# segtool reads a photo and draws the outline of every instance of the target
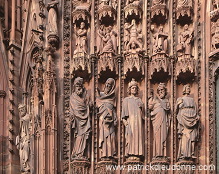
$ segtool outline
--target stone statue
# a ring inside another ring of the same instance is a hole
[[[155,5],[165,4],[165,1],[163,0],[152,0],[152,4]]]
[[[19,134],[16,138],[16,145],[19,151],[20,159],[21,172],[30,172],[30,127],[31,115],[29,114],[27,114],[26,105],[24,104],[19,104],[18,108],[20,117],[20,127]]]
[[[132,80],[128,85],[128,90],[129,97],[127,97],[123,100],[122,111],[122,115],[121,115],[123,123],[125,126],[125,156],[133,158],[143,156],[143,136],[144,138],[143,129],[143,116],[144,106],[142,100],[138,97],[137,97],[139,89],[137,82],[133,79]]]
[[[192,8],[192,0],[178,0],[177,8],[178,7],[187,6],[191,6]]]
[[[142,49],[142,42],[139,41],[142,39],[141,31],[140,29],[138,30],[135,19],[133,19],[131,23],[132,24],[128,26],[126,22],[125,27],[125,29],[126,33],[125,31],[126,36],[125,37],[127,38],[123,38],[126,40],[124,40],[127,45],[125,47],[128,51],[132,46],[133,48],[133,44],[135,44],[135,47],[140,49],[141,51]],[[129,37],[128,35],[129,33]]]
[[[108,78],[105,84],[104,90],[105,91],[101,92],[98,91],[97,101],[96,102],[98,109],[99,127],[99,155],[101,159],[108,158],[112,158],[116,155],[115,134],[115,128],[117,121],[116,111],[115,109],[116,105],[115,96],[115,80],[111,78]]]
[[[195,144],[198,140],[199,132],[199,121],[200,119],[197,112],[196,104],[193,98],[189,96],[190,94],[190,85],[186,84],[188,85],[184,85],[183,90],[183,94],[184,96],[177,99],[176,106],[176,111],[178,123],[179,146],[178,157],[178,159],[187,159],[196,158],[195,155]]]
[[[158,31],[154,36],[153,52],[153,55],[155,55],[159,53],[163,53],[165,54],[167,53],[168,45],[168,40],[167,42],[168,34],[166,33],[164,33],[163,28],[163,26],[160,26]]]
[[[105,27],[102,25],[97,33],[99,37],[97,45],[98,45],[98,50],[100,54],[103,53],[116,53],[117,49],[117,42],[116,40],[117,34],[116,32],[112,30],[112,26],[106,27]]]
[[[70,98],[70,104],[72,120],[72,128],[74,143],[72,153],[72,158],[75,159],[87,159],[89,156],[89,145],[88,141],[90,134],[91,130],[90,115],[90,100],[85,89],[83,85],[83,79],[79,77],[77,77],[74,81],[73,88],[73,92]]]
[[[55,1],[52,2],[47,5],[49,5],[48,8],[49,9],[48,12],[48,33],[49,31],[48,35],[58,35],[57,18],[57,12],[56,10],[57,6],[57,2]]]
[[[78,28],[77,30],[75,25],[75,33],[77,38],[76,39],[76,48],[74,52],[74,54],[81,53],[87,54],[87,30],[84,22],[81,22],[79,30]]]
[[[189,31],[188,28],[188,24],[185,24],[184,29],[184,31],[180,33],[178,41],[177,50],[177,51],[179,54],[179,56],[184,55],[186,59],[187,58],[191,57],[192,44],[193,38],[193,32]]]
[[[158,96],[154,96],[153,92],[149,100],[149,108],[151,112],[151,117],[153,128],[153,154],[154,158],[159,157],[165,157],[166,155],[166,142],[168,134],[168,130],[170,125],[170,116],[169,118],[170,110],[170,105],[169,101],[166,97],[167,93],[167,89],[164,83],[160,83],[158,86],[157,91]]]

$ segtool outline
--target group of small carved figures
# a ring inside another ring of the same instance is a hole
[[[144,143],[143,139],[144,135],[143,131],[144,109],[144,105],[141,99],[137,96],[139,91],[138,83],[133,79],[128,85],[127,92],[129,96],[124,98],[122,106],[121,121],[123,122],[125,129],[125,155],[127,158],[132,160],[141,158],[144,154]],[[86,90],[83,85],[83,78],[77,77],[74,81],[73,88],[73,92],[70,99],[72,122],[73,142],[72,159],[74,160],[89,159],[89,140],[91,129],[91,120],[90,116],[92,105]],[[115,82],[114,78],[108,78],[102,93],[97,89],[96,106],[98,109],[97,115],[99,122],[99,128],[98,132],[99,136],[98,142],[99,146],[99,158],[102,160],[113,160],[116,156],[116,136],[115,134],[117,123],[116,105]],[[178,160],[182,159],[187,160],[195,160],[195,145],[198,139],[199,129],[199,117],[197,113],[196,103],[192,97],[190,97],[190,85],[186,84],[183,88],[183,97],[178,98],[176,102],[176,111],[178,123],[179,146],[178,155]],[[150,116],[153,128],[153,159],[165,157],[167,156],[167,140],[170,124],[170,104],[167,95],[167,89],[165,83],[159,83],[156,96],[152,90],[148,103],[148,107],[150,111]]]
[[[143,51],[143,37],[141,29],[140,22],[138,25],[136,19],[132,19],[130,24],[128,21],[124,25],[124,53],[129,54],[133,54],[138,53]],[[100,25],[97,31],[97,41],[96,39],[97,46],[97,50],[96,50],[98,54],[109,53],[116,54],[117,50],[117,32],[113,30],[113,26],[109,25],[110,26]],[[186,57],[191,57],[191,50],[193,38],[193,31],[189,31],[189,25],[185,23],[184,27],[183,33],[182,31],[179,35],[177,50],[180,56],[184,55],[186,59]],[[88,28],[86,26],[84,21],[81,21],[79,26],[74,25],[75,31],[76,41],[74,53],[75,55],[79,53],[87,54],[88,47],[87,43],[88,35],[87,37]],[[162,54],[168,54],[168,44],[167,42],[168,34],[164,32],[164,25],[159,25],[157,32],[153,36],[153,46],[152,51],[154,55],[161,53]],[[141,3],[138,1],[127,1],[127,4],[131,3]],[[161,4],[164,2],[157,1],[159,2],[154,1],[154,4]],[[154,29],[151,30],[154,32]]]

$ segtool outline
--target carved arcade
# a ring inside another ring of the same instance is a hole
[[[22,173],[43,173],[86,174],[101,173],[106,174],[125,173],[145,173],[141,170],[135,171],[107,171],[107,166],[112,166],[161,165],[169,166],[176,164],[181,165],[185,164],[192,165],[201,164],[203,154],[200,150],[203,146],[200,140],[202,121],[202,112],[201,79],[202,67],[200,61],[206,60],[200,43],[202,31],[199,16],[200,4],[190,0],[154,0],[150,1],[134,0],[119,1],[113,0],[100,0],[96,1],[86,0],[50,0],[46,5],[41,1],[30,5],[33,10],[30,15],[33,19],[24,37],[30,37],[30,41],[26,43],[27,47],[21,49],[24,54],[20,64],[23,69],[16,70],[15,58],[11,56],[8,63],[9,67],[9,90],[0,90],[0,101],[9,100],[8,133],[10,157],[19,152],[20,168]],[[218,60],[219,50],[219,19],[218,4],[216,0],[212,3],[211,20],[211,56]],[[20,82],[16,82],[16,75],[14,71],[19,73]],[[9,47],[10,55],[14,55],[14,48]],[[19,110],[20,115],[19,122],[15,117]],[[17,100],[25,104],[18,106]],[[199,14],[193,13],[195,8]],[[181,89],[184,93],[181,98]],[[19,132],[15,127],[19,127]],[[22,91],[23,95],[18,94]],[[205,127],[207,123],[205,119]]]

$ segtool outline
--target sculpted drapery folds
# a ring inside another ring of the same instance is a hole
[[[20,158],[20,162],[21,172],[30,172],[30,123],[31,117],[28,113],[27,115],[26,105],[22,104],[21,103],[18,107],[19,112],[20,116],[20,129],[19,134],[16,138],[16,145],[19,151]]]
[[[97,51],[99,54],[106,53],[113,53],[115,54],[117,50],[117,40],[116,42],[117,33],[114,31],[113,30],[112,26],[105,27],[104,25],[101,25],[97,33],[98,34],[97,43],[98,47],[97,45]]]
[[[57,2],[55,1],[50,3],[49,2],[49,6],[48,9],[49,7],[48,18],[48,29],[49,35],[58,35],[57,18],[57,14],[56,10],[57,6],[56,8]]]
[[[168,44],[167,37],[168,39],[168,34],[163,31],[163,26],[160,26],[157,33],[154,36],[153,52],[153,55],[155,55],[159,53],[166,54],[168,49]]]
[[[195,158],[195,144],[198,140],[199,130],[199,121],[200,119],[197,113],[196,103],[195,102],[193,98],[189,96],[190,94],[190,85],[186,84],[183,88],[183,94],[184,96],[177,99],[176,105],[176,109],[178,124],[179,145],[178,158],[178,159],[182,159]]]
[[[115,134],[115,128],[117,121],[116,111],[115,109],[116,105],[115,96],[115,80],[111,78],[110,78],[106,81],[103,93],[98,91],[99,96],[97,96],[97,100],[96,103],[98,108],[99,128],[99,155],[101,159],[108,158],[112,158],[116,155]]]
[[[70,102],[72,121],[72,127],[73,137],[74,143],[72,153],[72,158],[75,159],[85,159],[89,158],[89,145],[88,141],[90,134],[91,130],[90,115],[90,101],[87,92],[84,87],[83,84],[83,79],[79,77],[77,77],[74,81],[73,88],[73,92],[70,98]]]
[[[81,53],[87,54],[87,30],[85,24],[85,22],[81,22],[80,24],[80,28],[78,29],[77,29],[75,24],[75,26],[74,30],[75,28],[76,40],[76,48],[74,52],[74,54]]]
[[[138,157],[143,156],[143,104],[142,100],[138,97],[137,98],[139,88],[137,82],[133,79],[128,85],[128,91],[129,97],[124,98],[122,108],[122,119],[123,123],[125,126],[125,155],[128,157]]]
[[[169,118],[170,110],[170,104],[167,98],[166,97],[167,93],[167,89],[164,83],[160,83],[158,86],[157,90],[158,96],[154,96],[153,92],[149,100],[149,108],[151,112],[151,117],[153,128],[153,154],[154,158],[159,157],[165,157],[166,155],[166,142],[168,134],[168,130],[170,125],[170,116]]]
[[[190,58],[191,54],[193,37],[193,33],[194,32],[190,31],[189,32],[188,25],[187,23],[184,27],[184,31],[180,33],[178,41],[177,50],[177,51],[179,55],[179,56],[184,55],[186,59],[187,58]]]

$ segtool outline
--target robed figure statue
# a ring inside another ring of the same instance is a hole
[[[96,99],[96,104],[98,108],[98,113],[97,113],[99,120],[99,156],[102,160],[107,159],[113,159],[116,154],[115,135],[115,127],[117,122],[116,109],[115,111],[116,106],[115,87],[115,80],[112,78],[108,78],[105,84],[105,86],[103,92],[98,92],[97,101]]]
[[[73,144],[72,157],[74,159],[85,159],[89,158],[89,149],[90,151],[89,144],[89,139],[91,130],[90,113],[90,101],[86,91],[83,85],[83,79],[79,77],[77,77],[74,81],[73,88],[73,92],[70,98],[71,115],[72,119]]]
[[[124,97],[122,108],[122,120],[125,126],[125,155],[128,157],[135,158],[133,159],[143,156],[143,136],[144,138],[143,129],[143,110],[144,106],[142,100],[138,97],[137,97],[139,89],[137,82],[133,79],[132,80],[128,85],[128,91],[127,89],[129,96],[125,98]]]
[[[176,106],[176,111],[178,123],[179,146],[178,157],[178,159],[195,159],[195,144],[198,140],[199,130],[199,122],[200,118],[198,115],[197,111],[196,104],[193,98],[189,96],[190,94],[190,85],[186,84],[183,88],[183,94],[184,96],[177,99]]]
[[[167,140],[168,132],[170,125],[170,105],[169,101],[166,97],[167,93],[167,89],[164,83],[160,83],[158,86],[157,91],[158,96],[154,96],[153,92],[149,100],[149,106],[152,124],[153,126],[153,156],[155,160],[158,157],[166,157]]]
[[[21,172],[30,172],[30,127],[31,115],[27,113],[27,109],[25,104],[19,104],[18,108],[20,117],[20,129],[19,134],[16,138],[16,145],[19,151],[20,161]]]

